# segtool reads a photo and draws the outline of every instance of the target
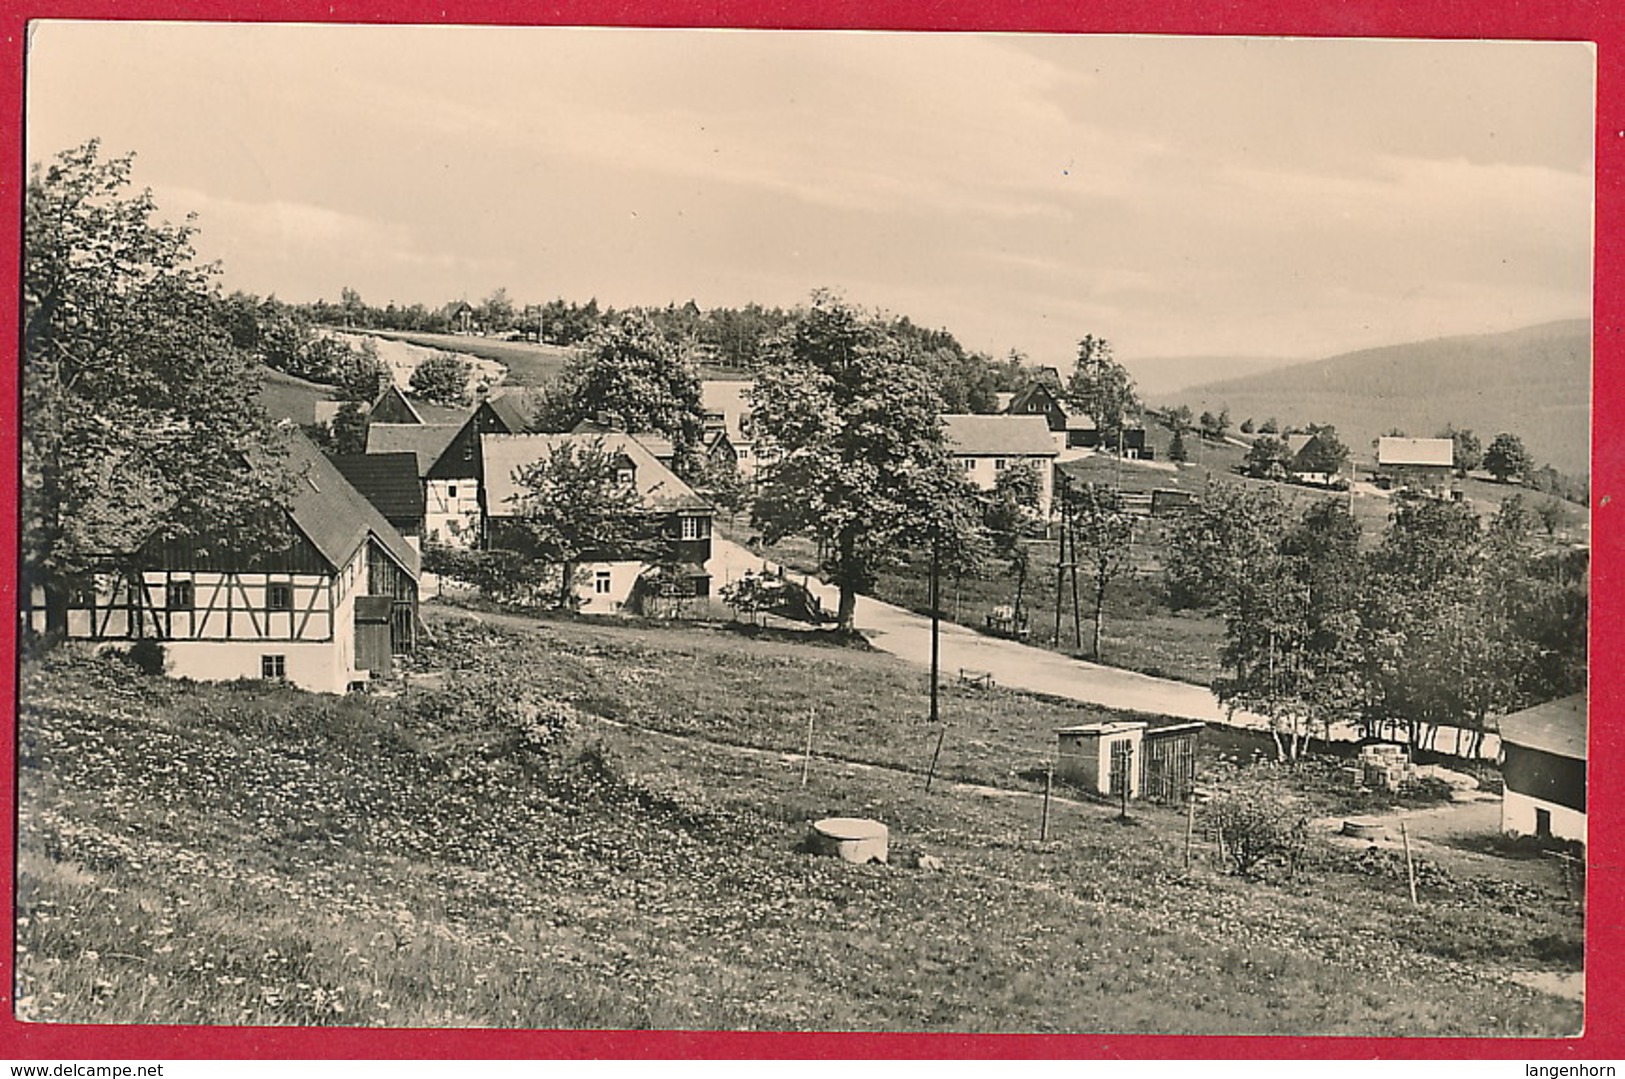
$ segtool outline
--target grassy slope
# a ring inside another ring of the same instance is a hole
[[[206,687],[144,680],[106,663],[57,659],[25,671],[20,759],[19,1011],[42,1020],[600,1027],[1489,1034],[1573,1032],[1579,1008],[1507,983],[1507,967],[1567,967],[1578,961],[1579,909],[1540,888],[1434,875],[1420,912],[1406,905],[1401,882],[1331,858],[1295,882],[1267,885],[1181,865],[1182,813],[1142,806],[1126,828],[1103,806],[1057,802],[1049,842],[1035,840],[1038,801],[939,785],[926,796],[919,776],[818,757],[803,788],[798,758],[807,703],[818,701],[817,751],[918,769],[928,758],[919,675],[884,656],[707,631],[558,622],[527,631],[439,624],[438,660],[463,668],[452,680],[526,676],[583,710],[581,741],[599,739],[630,781],[549,766],[518,729],[488,717],[439,718],[409,698],[332,699],[261,685]],[[1054,727],[1089,711],[995,693],[947,698],[946,775],[1006,782],[1044,758]],[[849,866],[796,853],[806,820],[831,813],[876,815],[890,824],[895,863],[925,849],[946,861],[946,872]],[[600,721],[595,714],[761,747],[751,752]]]

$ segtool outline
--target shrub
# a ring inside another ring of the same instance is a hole
[[[144,674],[152,676],[161,676],[165,673],[166,660],[164,647],[159,641],[152,639],[141,639],[132,645],[125,655],[128,662]]]
[[[1237,874],[1244,876],[1259,876],[1266,864],[1281,864],[1289,877],[1295,872],[1306,852],[1308,836],[1308,819],[1254,792],[1246,795],[1225,795],[1213,800],[1207,807],[1208,822],[1217,832],[1226,857]]]

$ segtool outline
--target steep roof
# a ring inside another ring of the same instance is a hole
[[[424,491],[417,469],[416,455],[409,452],[347,455],[333,458],[333,463],[346,479],[388,519],[421,519],[425,511]]]
[[[546,458],[556,447],[566,444],[588,445],[600,440],[606,453],[624,455],[634,468],[634,482],[647,507],[654,511],[667,512],[686,510],[709,511],[712,507],[664,465],[635,437],[622,432],[604,434],[551,434],[483,435],[480,440],[485,480],[487,513],[493,517],[512,517],[522,493],[515,479],[516,470]]]
[[[951,453],[962,456],[1057,456],[1058,450],[1044,415],[1017,415],[950,414],[942,416],[945,440]]]
[[[471,409],[464,407],[444,406],[410,398],[399,386],[391,383],[372,404],[370,414],[377,418],[377,422],[404,424],[451,424],[464,422],[471,413]]]
[[[1435,466],[1452,467],[1454,463],[1454,440],[1433,438],[1412,438],[1387,436],[1379,439],[1377,457],[1379,466]]]
[[[1060,396],[1048,382],[1039,380],[1031,382],[1011,396],[1005,407],[1005,412],[1012,414],[1029,414],[1028,403],[1036,396],[1042,394],[1047,400],[1040,406],[1047,411],[1048,407],[1061,405]]]
[[[463,427],[463,423],[445,424],[403,424],[375,423],[368,426],[367,454],[412,453],[416,458],[419,477],[425,476]]]
[[[508,433],[517,434],[526,432],[530,425],[532,408],[527,398],[519,394],[492,395],[484,402],[501,423],[508,428]]]
[[[418,554],[381,514],[307,438],[296,433],[289,441],[287,467],[295,478],[288,511],[295,525],[334,568],[345,566],[371,535],[386,549],[392,558],[415,577],[419,570]]]
[[[1539,705],[1501,717],[1498,732],[1503,742],[1580,760],[1587,759],[1587,694],[1581,693],[1569,697]]]

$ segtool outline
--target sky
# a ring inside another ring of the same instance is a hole
[[[816,288],[953,333],[969,348],[1067,366],[1085,333],[1111,340],[1119,358],[1233,355],[1314,359],[1350,349],[1588,316],[1591,309],[1594,54],[1586,43],[1481,42],[590,29],[47,22],[34,24],[27,65],[27,159],[38,162],[96,135],[109,153],[136,152],[135,176],[172,220],[196,212],[199,255],[223,265],[222,286],[295,301],[334,299],[348,286],[372,304],[477,302],[500,287],[518,304],[560,297],[603,304],[800,305]]]

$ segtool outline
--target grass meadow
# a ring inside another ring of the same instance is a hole
[[[146,677],[116,658],[66,649],[26,662],[22,675],[16,1006],[20,1018],[45,1022],[708,1029],[1444,1035],[1558,1035],[1578,1032],[1581,1006],[1516,983],[1529,972],[1579,969],[1582,905],[1527,862],[1508,874],[1492,855],[1423,860],[1422,906],[1412,908],[1391,860],[1321,845],[1296,877],[1241,878],[1212,863],[1198,813],[1194,864],[1186,867],[1184,811],[1137,804],[1124,824],[1116,810],[1061,787],[1040,839],[1042,771],[1056,728],[1103,712],[1001,691],[946,693],[944,750],[931,792],[923,781],[932,746],[920,672],[879,653],[713,627],[435,614],[432,643],[400,693],[330,698],[259,682],[205,686]],[[890,825],[892,865],[855,866],[801,852],[807,821],[828,815],[871,815]],[[1203,782],[1305,797],[1310,787],[1274,766],[1254,765],[1236,740],[1212,739]],[[921,852],[942,860],[940,872],[914,867]],[[814,756],[802,758],[812,710]]]

